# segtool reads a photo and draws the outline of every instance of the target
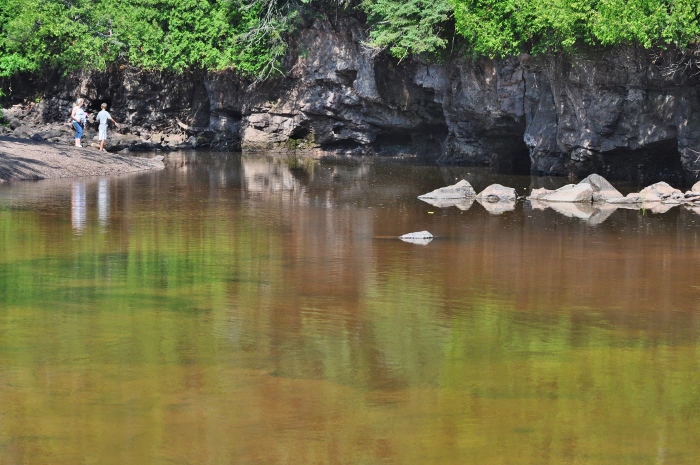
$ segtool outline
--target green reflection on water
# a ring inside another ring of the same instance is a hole
[[[696,328],[681,326],[657,333],[611,322],[600,308],[573,308],[566,299],[540,297],[524,308],[512,291],[502,292],[481,273],[459,270],[470,245],[447,242],[426,248],[409,248],[397,241],[377,241],[347,232],[367,218],[363,208],[326,210],[267,198],[252,204],[240,203],[238,188],[214,198],[195,195],[165,199],[157,211],[147,203],[119,206],[114,193],[112,223],[106,229],[89,222],[78,234],[72,226],[67,205],[54,210],[0,208],[0,463],[433,463],[528,464],[696,463],[699,457],[700,405],[700,370]],[[397,217],[389,211],[381,221],[397,222]],[[526,256],[540,250],[518,249]]]

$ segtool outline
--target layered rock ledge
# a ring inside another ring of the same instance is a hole
[[[164,169],[163,157],[146,158],[106,153],[90,148],[81,148],[36,141],[6,137],[0,137],[0,182],[12,181],[91,176],[104,176],[130,173],[147,170]]]

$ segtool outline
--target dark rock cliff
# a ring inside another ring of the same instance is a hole
[[[64,122],[76,97],[88,98],[94,111],[103,100],[109,102],[114,118],[127,124],[111,143],[112,150],[211,146],[232,149],[308,148],[347,153],[397,154],[408,153],[446,164],[483,164],[510,171],[582,176],[595,172],[613,178],[626,178],[638,181],[696,179],[700,170],[700,76],[665,76],[648,51],[631,47],[567,56],[532,57],[527,55],[500,60],[456,60],[440,65],[408,60],[398,63],[363,46],[365,26],[354,18],[342,18],[335,23],[319,18],[303,27],[294,38],[286,76],[255,84],[239,78],[232,72],[172,75],[122,68],[105,73],[80,73],[55,81],[41,90],[41,102],[15,106],[9,115],[20,135],[32,132],[30,123]],[[12,98],[18,101],[38,94],[37,82],[14,82]]]

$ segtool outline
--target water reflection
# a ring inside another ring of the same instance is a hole
[[[516,200],[493,202],[489,202],[488,199],[476,199],[482,207],[491,214],[495,215],[499,215],[503,213],[515,210],[516,206]]]
[[[473,204],[475,200],[474,196],[469,198],[461,199],[446,199],[442,200],[438,199],[427,199],[423,198],[418,200],[420,200],[438,208],[445,208],[456,207],[461,210],[465,211],[469,209]]]
[[[74,182],[72,186],[71,195],[71,217],[73,229],[76,234],[81,234],[86,225],[87,217],[87,197],[86,186],[84,182]]]
[[[477,190],[496,182],[523,190],[535,182],[529,177],[502,178],[471,168],[440,168],[375,162],[359,164],[244,157],[228,154],[173,154],[166,170],[117,179],[86,181],[81,189],[72,183],[0,185],[0,463],[252,463],[426,464],[579,463],[697,463],[700,453],[696,435],[700,427],[700,287],[700,236],[695,212],[678,208],[657,216],[619,208],[593,229],[589,223],[597,211],[575,211],[572,215],[520,205],[498,216],[480,208],[434,210],[415,197],[466,175]],[[421,229],[440,237],[427,247],[411,246],[394,238]],[[86,218],[103,218],[108,229],[90,228]],[[80,241],[70,237],[75,224],[83,224]]]
[[[98,221],[100,226],[104,229],[107,227],[109,220],[109,210],[110,206],[109,201],[109,181],[106,179],[100,179],[98,183],[97,203],[98,215]]]

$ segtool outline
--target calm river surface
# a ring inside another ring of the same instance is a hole
[[[540,210],[520,201],[513,211],[491,214],[482,206],[437,208],[415,197],[465,177],[478,191],[495,181],[519,190],[565,184],[563,179],[500,176],[476,168],[442,168],[389,161],[327,162],[200,153],[168,155],[166,171],[115,178],[49,181],[0,185],[0,464],[421,464],[700,464],[700,214],[677,207],[665,213],[620,210],[593,215]],[[426,229],[438,237],[426,246],[401,242],[395,236]]]

